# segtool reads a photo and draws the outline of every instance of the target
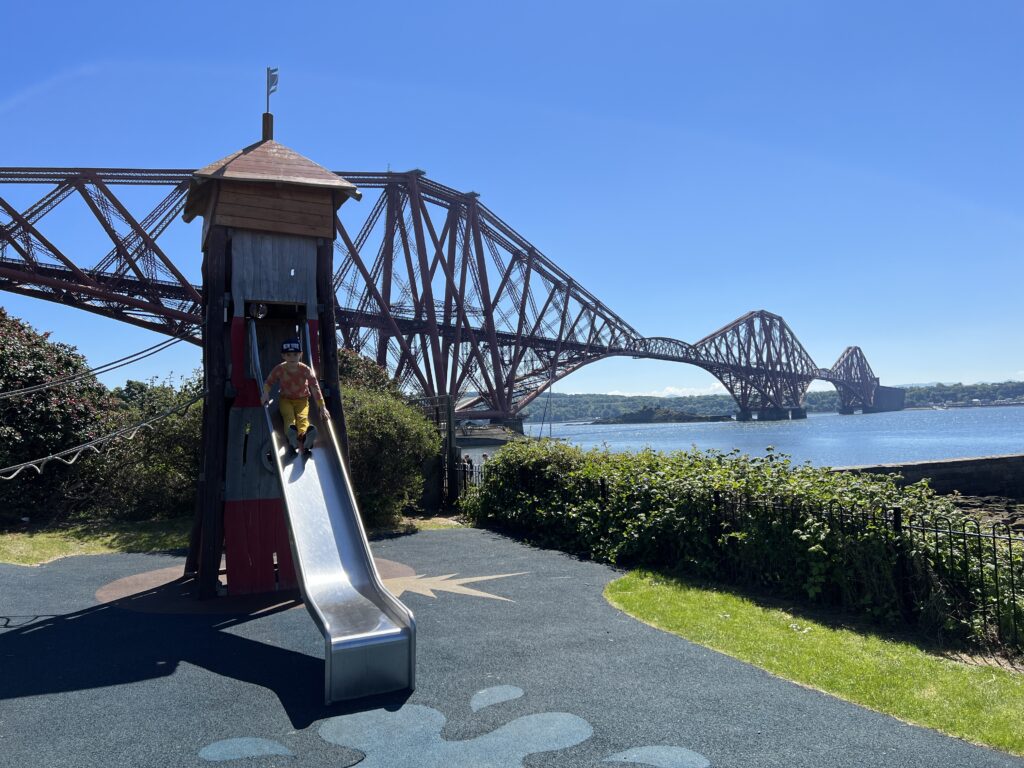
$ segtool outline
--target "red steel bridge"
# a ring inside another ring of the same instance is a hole
[[[343,344],[383,364],[405,387],[429,397],[451,395],[459,418],[513,420],[545,389],[582,366],[612,356],[660,359],[699,366],[718,378],[737,402],[741,418],[776,419],[802,415],[806,389],[815,378],[834,383],[844,412],[894,409],[881,402],[884,391],[859,347],[848,347],[831,368],[819,368],[781,316],[763,310],[750,312],[695,342],[643,336],[480,202],[478,194],[460,192],[428,179],[421,170],[399,173],[338,172],[364,192],[362,205],[347,204],[337,222],[335,287],[338,331]],[[185,261],[174,262],[160,245],[161,237],[182,214],[192,169],[0,168],[0,289],[74,307],[200,344],[204,288],[186,277]],[[48,225],[68,206],[78,206],[106,244],[93,254],[59,247],[47,236]],[[159,201],[133,213],[130,188],[153,187]],[[32,204],[8,202],[16,184],[21,199],[28,190]]]

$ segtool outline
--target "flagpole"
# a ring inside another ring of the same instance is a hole
[[[263,140],[269,140],[273,138],[273,117],[270,111],[270,94],[277,91],[278,75],[278,68],[274,67],[266,67],[266,111],[263,116]]]

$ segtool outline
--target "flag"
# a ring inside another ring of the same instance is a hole
[[[267,67],[267,97],[269,98],[270,94],[276,92],[278,84],[278,67]]]

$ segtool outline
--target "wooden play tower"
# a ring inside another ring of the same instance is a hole
[[[199,598],[211,598],[224,591],[233,595],[294,588],[297,584],[278,478],[273,470],[269,429],[260,407],[260,388],[264,371],[254,371],[248,328],[258,321],[258,360],[278,362],[280,342],[289,337],[301,338],[305,356],[319,376],[329,410],[344,440],[344,419],[338,384],[332,261],[337,209],[347,200],[361,196],[353,184],[273,140],[273,116],[264,113],[262,140],[194,172],[184,212],[185,222],[202,216],[203,283],[204,301],[203,354],[206,394],[203,421],[203,452],[198,509],[188,558],[189,568],[196,576]]]

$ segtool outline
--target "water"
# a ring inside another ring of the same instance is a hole
[[[684,450],[693,447],[730,451],[735,448],[745,453],[763,455],[767,446],[789,455],[798,463],[807,461],[820,466],[844,466],[933,460],[1024,453],[1024,407],[965,408],[942,410],[913,410],[867,415],[811,414],[804,420],[777,422],[724,422],[683,424],[589,425],[574,423],[550,425],[552,436],[586,448],[607,446],[612,451],[640,450],[647,447],[661,451]],[[526,424],[526,434],[538,435],[539,424]],[[550,430],[545,424],[544,435]]]

